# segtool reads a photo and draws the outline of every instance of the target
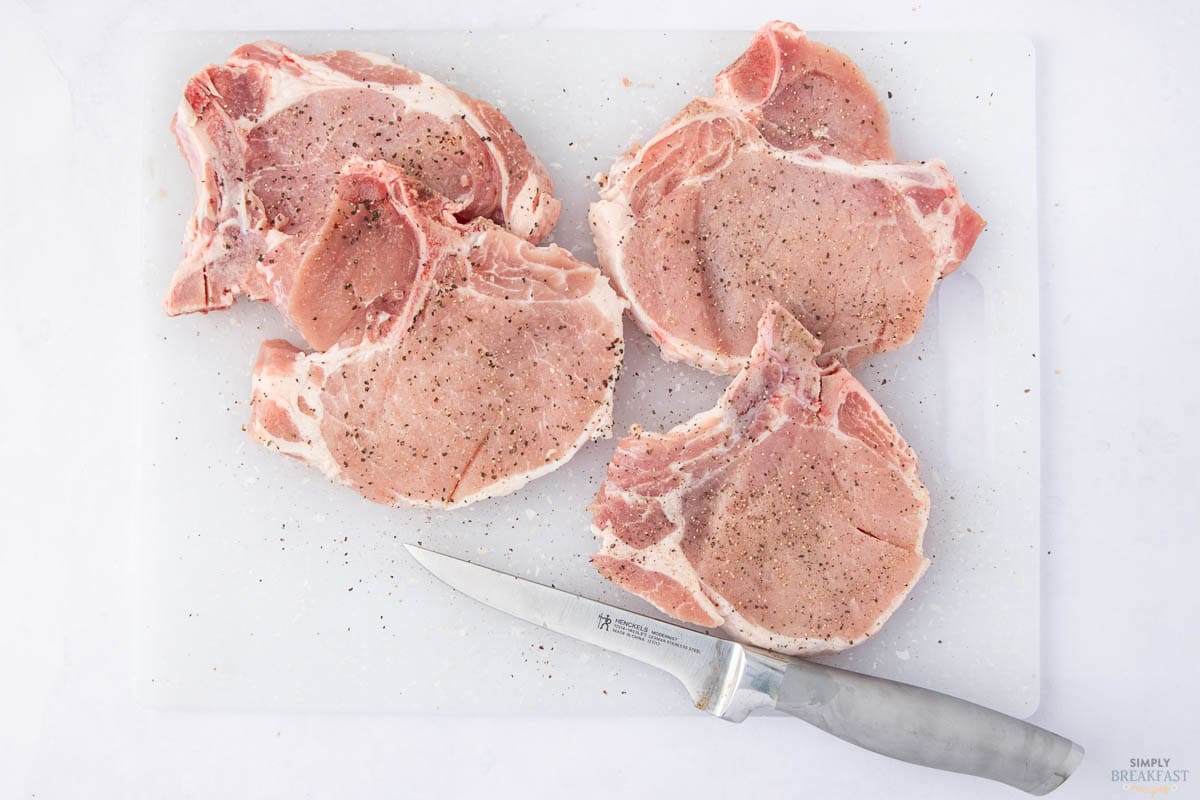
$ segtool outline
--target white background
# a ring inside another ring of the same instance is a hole
[[[787,719],[763,719],[732,726],[698,715],[671,719],[496,719],[342,715],[203,714],[156,711],[141,705],[134,648],[139,625],[130,432],[137,429],[135,334],[129,304],[138,266],[137,194],[144,32],[165,29],[564,27],[750,28],[779,15],[815,30],[1004,30],[1030,33],[1038,49],[1041,200],[1043,483],[1043,702],[1032,719],[1082,741],[1089,757],[1056,797],[1132,797],[1108,778],[1132,756],[1171,756],[1175,766],[1200,770],[1198,595],[1195,575],[1200,556],[1200,407],[1196,352],[1200,349],[1200,248],[1196,246],[1200,111],[1200,13],[1194,3],[1086,4],[847,3],[717,4],[455,2],[434,4],[291,1],[275,9],[209,1],[170,8],[136,4],[0,3],[0,355],[6,368],[0,387],[0,797],[347,797],[351,796],[698,797],[766,792],[774,796],[1012,797],[1011,790],[871,757]],[[1200,771],[1174,797],[1200,796]]]

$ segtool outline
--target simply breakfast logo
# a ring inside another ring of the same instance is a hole
[[[1131,757],[1128,761],[1128,768],[1111,770],[1111,782],[1121,785],[1122,790],[1151,796],[1162,795],[1179,790],[1181,784],[1188,782],[1189,771],[1172,764],[1172,757],[1158,757]]]

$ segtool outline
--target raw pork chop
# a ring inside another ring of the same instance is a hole
[[[636,429],[619,444],[591,510],[601,549],[592,559],[600,573],[677,618],[704,626],[723,628],[739,640],[781,652],[811,654],[841,650],[873,634],[895,610],[928,565],[920,550],[929,510],[928,494],[918,479],[915,455],[864,388],[840,365],[817,366],[820,343],[779,304],[768,302],[748,365],[736,376],[715,408],[662,435]]]
[[[862,74],[846,56],[809,40],[793,25],[775,22],[759,31],[747,52],[716,78],[716,97],[694,101],[644,145],[621,156],[602,180],[600,200],[591,207],[591,221],[600,263],[629,302],[635,320],[659,343],[664,357],[722,373],[734,373],[744,365],[754,343],[754,325],[770,299],[782,303],[824,342],[828,355],[852,366],[871,353],[898,348],[914,338],[936,281],[961,264],[984,226],[983,220],[966,205],[942,161],[894,164],[886,113]]]
[[[338,340],[327,352],[305,353],[283,340],[263,344],[254,371],[250,434],[268,446],[306,462],[376,502],[450,507],[509,492],[566,461],[585,441],[610,435],[613,383],[623,355],[621,320],[623,304],[600,271],[556,247],[538,247],[487,221],[456,222],[458,205],[419,186],[391,164],[350,160],[334,185],[321,232],[295,277],[291,294],[296,312],[321,321],[323,333]]]
[[[551,232],[559,212],[549,177],[504,116],[493,107],[376,54],[338,50],[306,57],[273,42],[260,42],[238,48],[224,65],[207,67],[190,80],[172,126],[196,182],[197,201],[187,229],[183,256],[163,304],[169,315],[229,307],[239,295],[285,303],[291,276],[315,235],[340,168],[349,156],[389,161],[451,199],[457,219],[489,218],[536,243]]]

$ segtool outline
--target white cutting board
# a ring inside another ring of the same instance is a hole
[[[382,52],[500,106],[549,167],[565,209],[554,239],[587,261],[594,258],[584,214],[596,191],[588,179],[635,139],[650,134],[695,95],[708,93],[714,75],[746,46],[746,32],[355,32],[168,34],[148,43],[143,214],[144,282],[126,311],[143,321],[146,370],[142,520],[143,607],[141,681],[155,704],[185,708],[351,710],[469,714],[691,714],[685,695],[665,674],[526,625],[455,594],[418,568],[400,545],[412,541],[642,612],[650,607],[602,581],[586,561],[593,547],[585,510],[615,444],[611,440],[587,446],[568,465],[511,496],[439,513],[380,507],[251,442],[244,433],[251,362],[261,339],[287,334],[269,307],[246,304],[227,312],[167,320],[158,305],[176,261],[193,186],[167,128],[187,76],[247,41],[270,35],[301,52],[347,47]],[[933,566],[878,636],[831,662],[957,694],[1020,716],[1033,711],[1039,695],[1039,373],[1033,51],[1029,40],[1017,36],[815,34],[855,58],[885,98],[901,158],[944,157],[969,200],[991,223],[963,268],[940,284],[917,342],[856,370],[918,452],[934,506],[925,545]],[[662,362],[644,337],[627,324],[627,367],[617,387],[616,428],[670,426],[711,405],[725,381]]]

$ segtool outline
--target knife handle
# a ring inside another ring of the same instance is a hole
[[[996,780],[1035,795],[1044,795],[1063,783],[1083,758],[1084,750],[1068,739],[1018,719],[954,697],[918,687],[804,661],[793,661],[786,666],[777,697],[776,708],[856,745],[907,762]]]

